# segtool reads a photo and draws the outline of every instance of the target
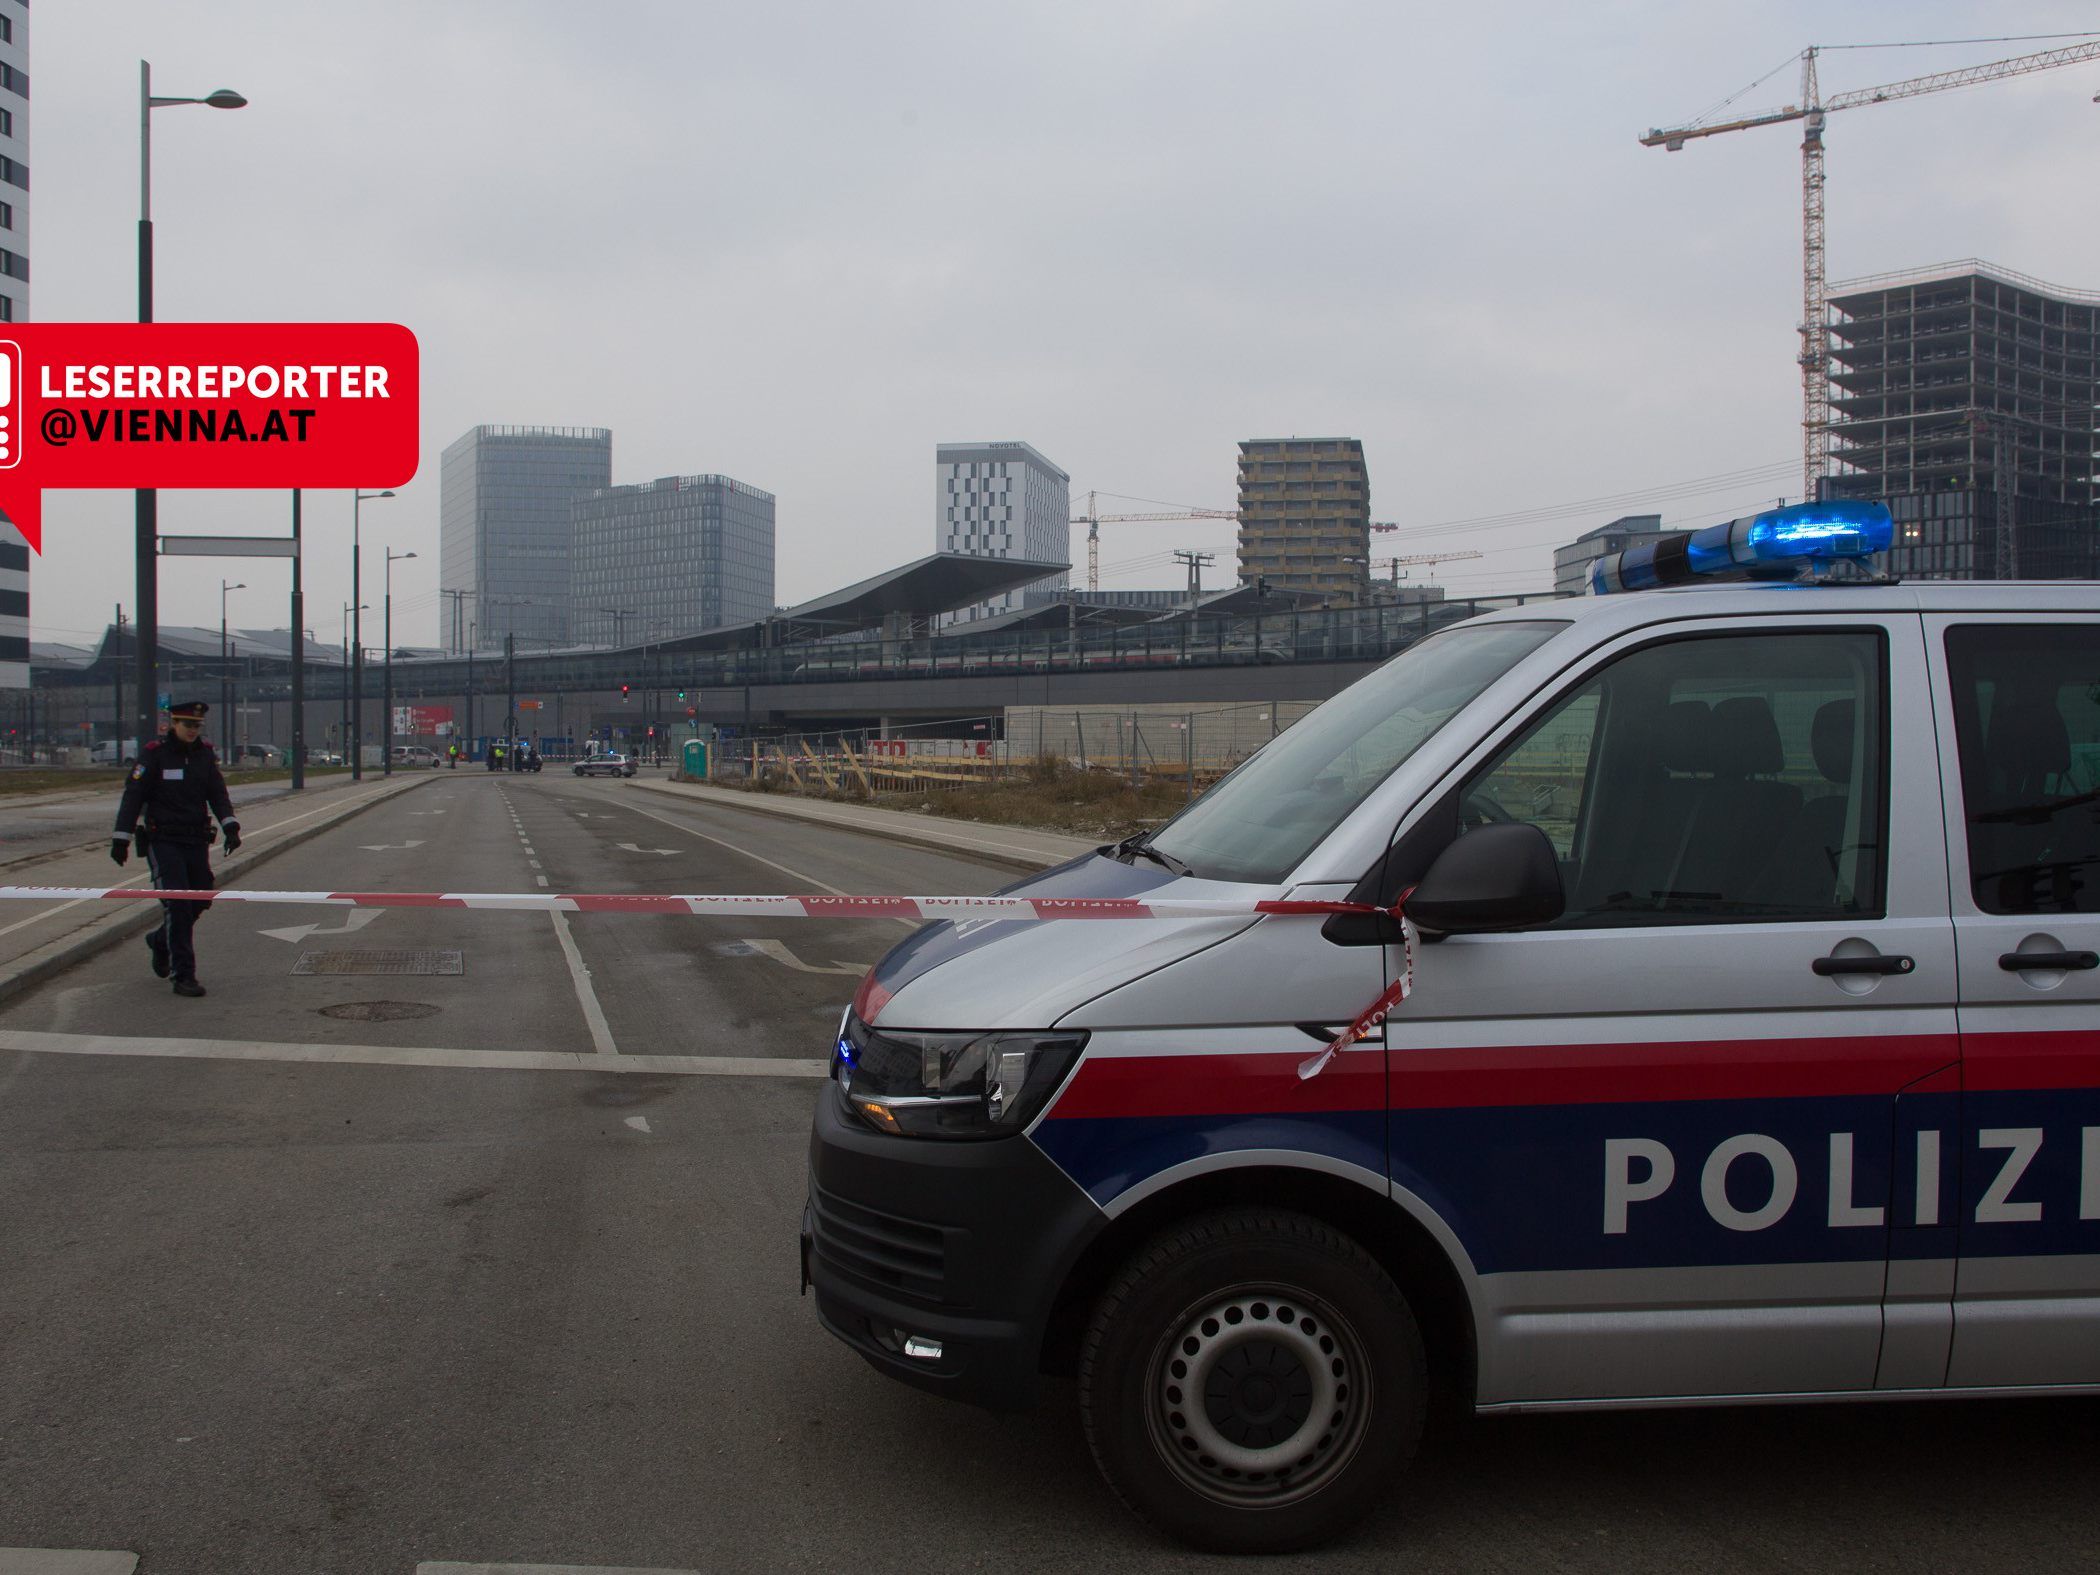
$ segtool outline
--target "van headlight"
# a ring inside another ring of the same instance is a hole
[[[1088,1036],[1082,1032],[983,1032],[927,1033],[877,1030],[848,1015],[833,1055],[833,1080],[845,1112],[870,1129],[895,1135],[956,1139],[994,1138],[1019,1132],[1039,1113],[1076,1063]]]

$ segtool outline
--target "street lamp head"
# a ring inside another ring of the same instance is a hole
[[[221,88],[204,97],[201,102],[216,109],[238,109],[246,106],[249,102],[244,96],[233,90]]]

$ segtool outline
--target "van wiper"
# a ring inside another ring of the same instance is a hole
[[[1183,861],[1150,845],[1151,832],[1139,832],[1123,839],[1103,852],[1120,862],[1128,863],[1136,856],[1146,857],[1177,875],[1186,876],[1193,872]]]

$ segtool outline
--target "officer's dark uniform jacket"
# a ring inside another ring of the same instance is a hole
[[[148,841],[207,847],[213,839],[212,816],[223,822],[236,818],[213,748],[201,739],[187,744],[171,734],[148,744],[128,780],[114,826],[115,836],[130,836],[143,808]]]

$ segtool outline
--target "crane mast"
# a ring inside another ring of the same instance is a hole
[[[1824,127],[1828,115],[1839,110],[1894,101],[2100,59],[2100,42],[2096,40],[1842,93],[1825,100],[1820,95],[1817,68],[1818,45],[1803,50],[1799,102],[1772,111],[1722,122],[1652,130],[1639,139],[1641,145],[1679,152],[1692,140],[1774,124],[1802,121],[1803,319],[1799,330],[1802,338],[1804,497],[1818,499],[1829,468],[1829,335],[1827,312]]]

